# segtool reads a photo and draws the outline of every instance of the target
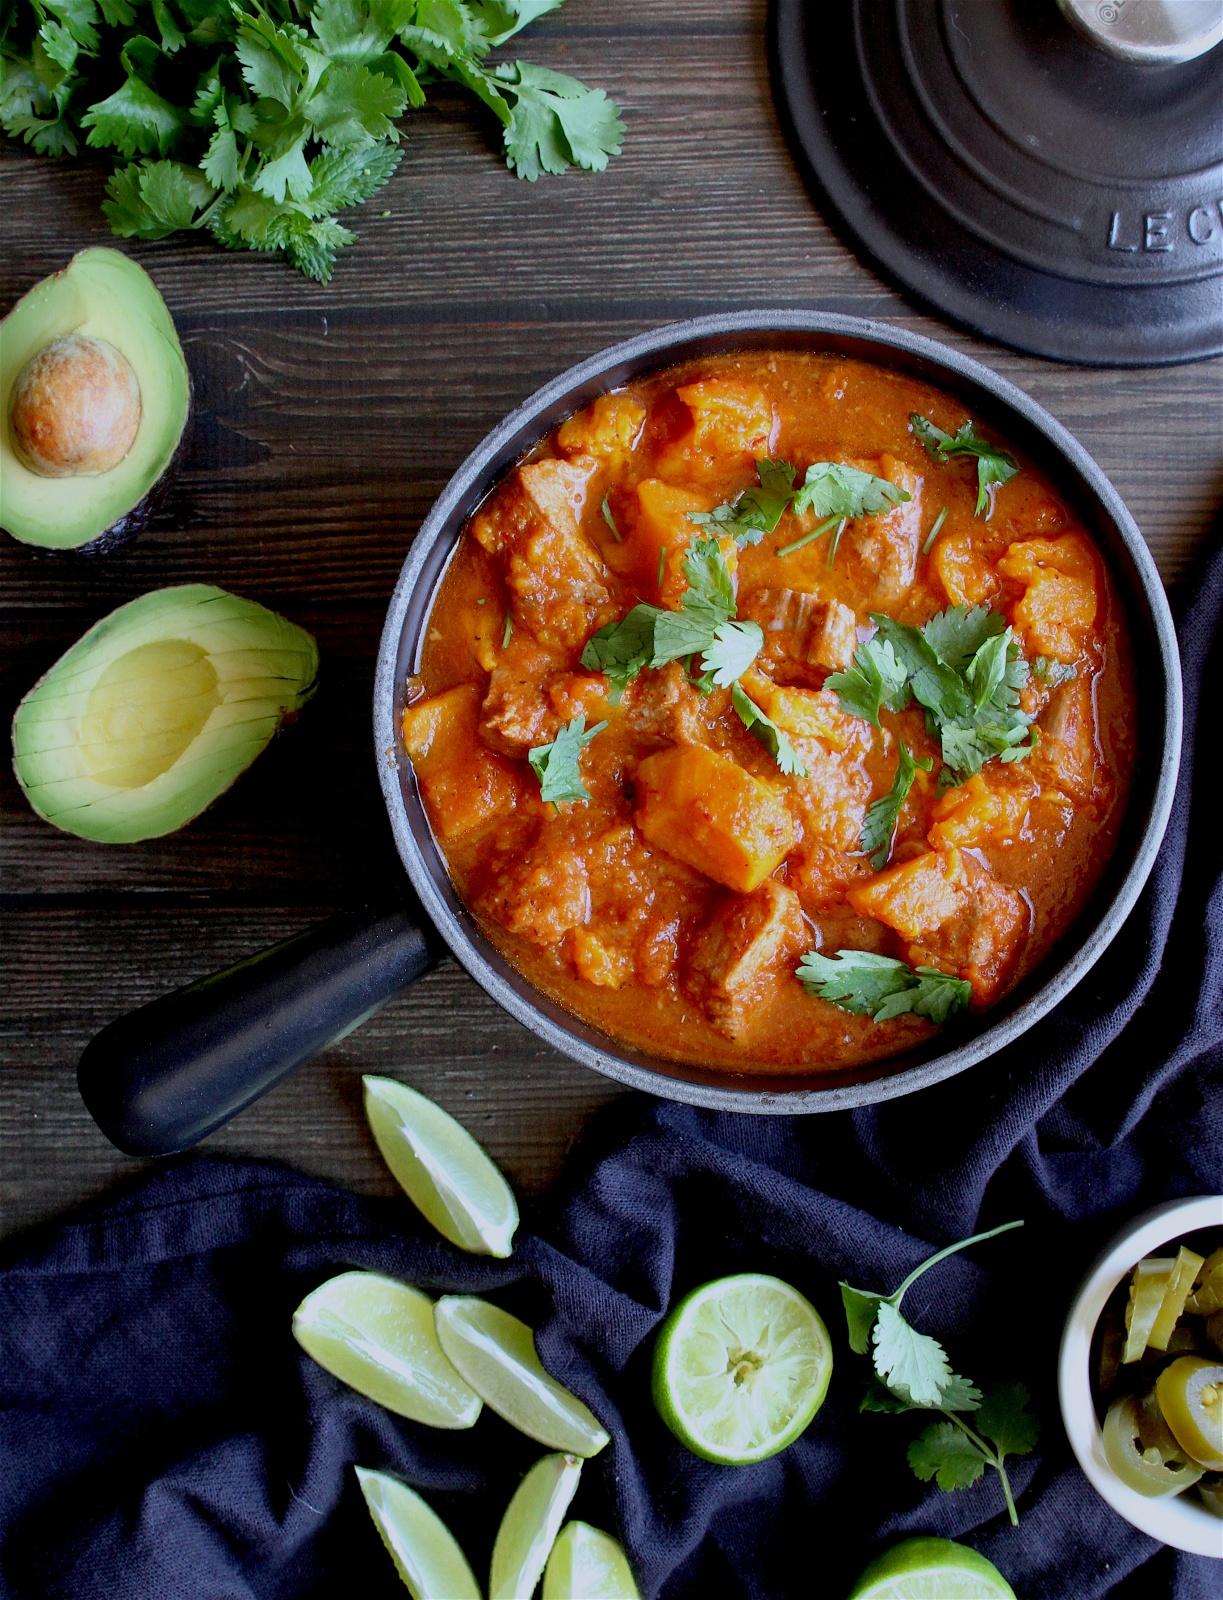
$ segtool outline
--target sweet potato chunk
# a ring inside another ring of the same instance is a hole
[[[567,420],[557,432],[557,445],[567,456],[593,456],[608,468],[620,468],[638,443],[647,413],[641,402],[626,394],[606,394],[598,397],[590,407]]]
[[[607,559],[617,572],[636,581],[641,589],[654,592],[658,603],[677,610],[688,584],[683,568],[685,554],[692,541],[706,536],[700,526],[690,520],[689,513],[709,511],[715,499],[709,495],[649,478],[637,485],[625,544],[608,548]],[[733,539],[724,537],[719,542],[732,573],[737,565],[738,551]]]
[[[752,894],[727,897],[717,908],[695,941],[690,964],[690,988],[702,1001],[710,1020],[731,1039],[745,1032],[753,1006],[765,997],[766,990],[789,970],[807,939],[798,896],[788,887],[769,877]]]
[[[521,466],[487,505],[472,519],[471,530],[480,544],[492,554],[501,554],[544,527],[549,527],[559,534],[577,534],[591,477],[595,467],[594,461],[573,462],[545,459]]]
[[[858,756],[828,751],[821,739],[795,735],[792,742],[806,771],[806,777],[795,777],[787,787],[787,795],[793,812],[800,822],[804,841],[826,845],[837,851],[847,852],[857,848],[872,790],[871,780]]]
[[[840,752],[862,744],[866,736],[863,722],[841,711],[837,695],[831,691],[777,686],[753,665],[742,676],[741,681],[745,691],[785,733],[802,738],[818,738],[832,750]]]
[[[805,838],[801,850],[791,857],[787,865],[787,881],[799,896],[803,909],[814,919],[836,908],[843,915],[877,930],[879,925],[848,911],[845,905],[847,889],[863,882],[872,874],[869,859],[860,855],[852,855],[818,842],[810,842]],[[855,948],[860,947],[857,940],[850,940]]]
[[[1065,663],[1079,659],[1094,636],[1099,603],[1096,558],[1085,538],[1070,532],[1057,538],[1032,538],[1009,546],[997,567],[1002,575],[1026,586],[1024,597],[1013,608],[1012,623],[1022,636],[1028,658],[1043,654]]]
[[[967,980],[972,985],[974,1006],[987,1006],[1002,989],[1021,952],[1030,928],[1030,911],[1021,894],[1003,884],[970,857],[953,848],[930,851],[876,875],[866,883],[848,890],[846,898],[853,910],[883,922],[910,942],[906,958],[914,965],[931,965]]]
[[[404,745],[412,762],[434,831],[443,839],[456,838],[498,815],[512,811],[523,791],[518,773],[504,758],[487,749],[476,736],[481,692],[475,684],[462,684],[405,709],[402,726]]]
[[[800,667],[842,671],[850,668],[858,644],[855,612],[841,601],[794,589],[758,589],[744,597],[739,604],[739,615],[760,625],[765,635],[764,658],[775,663],[785,661]]]
[[[950,605],[990,604],[998,594],[1001,587],[997,572],[992,564],[975,550],[970,532],[943,532],[932,550],[932,564]]]
[[[646,840],[717,881],[744,894],[753,891],[773,872],[794,845],[794,826],[784,801],[772,787],[754,778],[732,760],[700,745],[683,745],[660,751],[639,763],[636,774],[637,802],[635,821]]]
[[[692,432],[678,443],[685,453],[710,465],[720,456],[767,456],[776,426],[776,420],[771,402],[760,388],[752,384],[728,378],[704,380],[678,388],[675,393],[692,414]]]
[[[935,802],[932,812],[933,824],[927,837],[936,850],[951,845],[964,849],[993,845],[1006,845],[1031,836],[1028,824],[1030,807],[1038,788],[1023,774],[1005,776],[992,771],[976,773],[962,785],[949,789]]]

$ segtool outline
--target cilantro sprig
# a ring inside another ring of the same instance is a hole
[[[409,107],[422,107],[429,84],[449,79],[475,95],[501,123],[507,164],[528,181],[575,165],[598,172],[619,149],[624,129],[614,103],[569,76],[519,61],[490,65],[488,55],[562,0],[10,0],[0,17],[0,128],[45,155],[76,155],[83,144],[112,153],[116,164],[102,208],[119,236],[158,240],[180,230],[207,230],[225,247],[277,252],[308,276],[327,282],[338,251],[356,238],[335,213],[366,201],[389,179],[399,161],[397,121]]]
[[[540,798],[548,803],[587,802],[592,798],[580,775],[580,755],[582,750],[594,737],[608,726],[605,720],[586,731],[584,715],[579,715],[562,728],[552,743],[529,749],[528,760],[540,783]]]
[[[735,681],[731,690],[732,704],[745,726],[773,757],[782,773],[806,778],[807,770],[786,735],[750,698],[739,683]]]
[[[992,514],[991,487],[1004,484],[1019,473],[1019,465],[1013,456],[993,445],[978,432],[971,420],[966,420],[953,436],[940,429],[930,419],[914,412],[910,417],[911,429],[933,459],[943,461],[956,457],[976,458],[977,465],[978,492],[974,515],[980,516],[988,510]]]
[[[882,870],[891,855],[892,845],[901,811],[910,791],[918,768],[928,773],[932,766],[932,758],[919,759],[912,756],[903,742],[899,742],[899,756],[897,769],[889,792],[871,805],[866,814],[860,836],[860,848],[871,853],[871,865],[874,871]]]
[[[724,502],[709,512],[688,513],[689,519],[703,528],[707,534],[715,537],[721,534],[733,537],[740,548],[758,544],[765,535],[775,530],[783,514],[794,498],[796,471],[789,462],[763,458],[756,461],[758,486],[744,491],[732,502]]]
[[[911,1327],[899,1309],[906,1293],[923,1274],[953,1254],[1023,1225],[1015,1220],[940,1250],[921,1263],[891,1295],[856,1288],[843,1281],[840,1285],[850,1347],[856,1354],[870,1354],[876,1378],[860,1405],[861,1412],[939,1411],[945,1420],[930,1424],[910,1446],[907,1459],[916,1475],[925,1482],[934,1479],[944,1491],[967,1487],[991,1467],[998,1473],[1012,1526],[1019,1521],[1005,1465],[1005,1457],[1029,1454],[1038,1440],[1039,1425],[1027,1410],[1029,1394],[1023,1384],[998,1385],[987,1397],[968,1380],[954,1372],[940,1341]],[[972,1414],[972,1426],[964,1420],[964,1413]]]
[[[835,517],[851,520],[888,511],[912,497],[906,490],[889,481],[849,465],[824,461],[815,463],[807,469],[803,485],[794,496],[794,509],[798,514],[810,510],[818,517]]]
[[[1006,764],[1030,756],[1039,737],[1031,716],[1020,709],[1020,692],[1028,679],[1029,667],[1003,614],[986,606],[957,606],[936,614],[920,629],[882,614],[871,613],[879,633],[855,653],[853,670],[828,678],[843,710],[877,726],[881,707],[902,711],[911,695],[926,710],[928,729],[938,736],[949,782],[960,782],[996,757]]]
[[[810,994],[829,1001],[852,1013],[869,1016],[878,1023],[908,1012],[925,1016],[941,1027],[952,1013],[967,1006],[971,998],[971,984],[927,965],[913,968],[901,960],[866,951],[843,948],[833,958],[811,950],[803,956],[795,973]]]

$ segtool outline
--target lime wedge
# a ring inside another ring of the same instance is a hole
[[[994,1565],[973,1549],[940,1537],[915,1537],[902,1542],[875,1559],[860,1576],[848,1600],[1017,1600],[1012,1589]]]
[[[415,1600],[481,1600],[479,1586],[460,1548],[443,1522],[419,1495],[392,1476],[359,1467],[355,1469],[369,1512],[403,1582]]]
[[[381,1154],[401,1187],[430,1223],[452,1243],[467,1251],[501,1257],[509,1256],[519,1219],[515,1198],[504,1177],[470,1133],[431,1100],[398,1081],[383,1077],[363,1077],[365,1113]]]
[[[438,1338],[443,1351],[462,1376],[493,1410],[529,1437],[555,1449],[583,1457],[594,1455],[608,1443],[610,1437],[585,1405],[546,1373],[536,1354],[532,1330],[519,1319],[479,1298],[451,1296],[438,1300],[434,1314]]]
[[[489,1586],[489,1600],[531,1600],[580,1479],[581,1461],[575,1456],[562,1454],[545,1455],[528,1472],[512,1498],[500,1526],[493,1549]]]
[[[664,1421],[685,1446],[706,1460],[733,1465],[757,1462],[785,1448],[804,1431],[823,1402],[832,1371],[832,1349],[825,1323],[806,1299],[783,1280],[759,1274],[742,1274],[713,1281],[693,1291],[669,1314],[660,1331],[654,1352],[652,1389],[655,1404]]]
[[[552,1549],[544,1575],[543,1600],[639,1600],[639,1594],[622,1547],[615,1539],[583,1522],[573,1520],[563,1528]]]
[[[354,1271],[333,1278],[308,1295],[294,1314],[292,1331],[299,1344],[323,1367],[351,1387],[395,1413],[435,1427],[453,1429],[472,1427],[481,1411],[481,1400],[443,1353],[436,1334],[433,1302],[419,1291],[375,1273]]]

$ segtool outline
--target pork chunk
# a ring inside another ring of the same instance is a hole
[[[510,554],[506,581],[511,594],[514,619],[544,646],[571,650],[580,647],[604,620],[610,597],[604,566],[596,549],[579,530],[560,532],[548,523],[523,539]]]
[[[894,457],[884,453],[877,462],[862,463],[865,469],[907,491],[911,498],[888,512],[859,519],[848,526],[838,551],[855,572],[866,610],[891,610],[902,600],[913,583],[921,541],[922,497],[922,478]]]
[[[852,609],[839,600],[821,598],[818,594],[785,588],[756,590],[741,599],[739,617],[757,622],[765,633],[764,658],[771,662],[788,662],[798,667],[842,671],[850,669],[857,646],[856,616]]]
[[[849,889],[846,898],[853,910],[887,924],[909,942],[907,958],[912,965],[930,965],[965,979],[972,985],[974,1006],[986,1007],[1002,992],[1027,940],[1031,919],[1027,903],[1018,892],[1003,884],[975,860],[953,847],[924,853],[874,876],[863,885]]]
[[[591,460],[573,462],[546,459],[521,466],[473,519],[472,530],[477,540],[493,555],[502,554],[545,526],[561,534],[577,533],[595,465]]]
[[[1026,763],[1034,778],[1076,801],[1083,803],[1091,801],[1107,782],[1107,771],[1097,750],[1096,727],[1090,673],[1080,670],[1073,679],[1059,685],[1052,691],[1047,707],[1038,719],[1039,744]]]
[[[529,749],[553,739],[560,723],[549,692],[563,668],[563,660],[544,649],[525,633],[513,633],[506,647],[497,653],[482,708],[479,726],[480,735],[489,747],[511,757],[524,757]]]
[[[580,855],[570,850],[533,849],[522,855],[508,853],[478,891],[474,901],[478,910],[513,932],[545,948],[555,948],[570,931],[581,928],[589,918],[590,894],[585,863]]]
[[[701,1001],[712,1023],[732,1039],[747,1031],[753,1009],[779,979],[785,976],[808,940],[799,900],[793,890],[769,877],[752,894],[726,896],[696,938],[689,964],[689,988]]]

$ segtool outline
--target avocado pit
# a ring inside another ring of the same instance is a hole
[[[23,465],[41,477],[56,478],[99,475],[113,469],[127,456],[138,433],[142,412],[140,385],[133,367],[119,349],[105,340],[74,334],[56,340],[35,354],[23,367],[12,390],[10,425],[14,448]]]

